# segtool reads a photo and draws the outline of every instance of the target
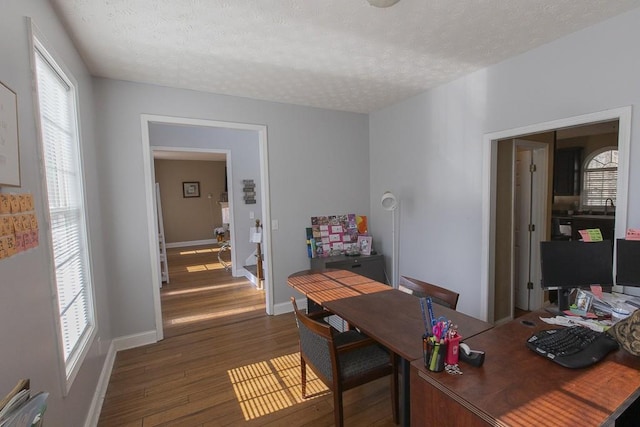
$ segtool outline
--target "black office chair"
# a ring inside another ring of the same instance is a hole
[[[317,320],[331,315],[328,311],[315,312],[309,315],[299,311],[293,296],[291,300],[293,305],[298,327],[300,340],[301,383],[303,398],[306,398],[306,366],[308,365],[318,377],[333,393],[335,426],[343,426],[343,415],[342,392],[385,376],[391,374],[392,411],[394,422],[398,423],[398,380],[396,364],[394,355],[382,347],[373,340],[354,330],[339,332],[328,324]]]

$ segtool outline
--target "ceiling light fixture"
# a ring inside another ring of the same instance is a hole
[[[370,5],[375,7],[384,8],[392,6],[398,2],[400,0],[368,0],[368,1]]]

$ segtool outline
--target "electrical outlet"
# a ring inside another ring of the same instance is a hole
[[[254,211],[250,211],[249,214],[249,219],[253,219],[255,218],[255,214]]]

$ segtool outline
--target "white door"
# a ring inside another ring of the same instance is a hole
[[[514,169],[514,262],[513,269],[514,284],[513,307],[524,310],[535,310],[542,307],[542,291],[540,285],[539,245],[545,234],[546,190],[546,167],[547,145],[533,142],[517,140]]]
[[[527,286],[530,281],[531,253],[531,234],[528,227],[531,223],[531,173],[529,169],[532,162],[532,154],[531,150],[518,148],[516,155],[515,182],[514,215],[514,245],[514,307],[524,310],[529,310],[529,291]]]

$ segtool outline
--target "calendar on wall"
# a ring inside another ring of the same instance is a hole
[[[0,260],[16,255],[18,253],[37,247],[39,243],[39,230],[37,216],[35,212],[33,194],[18,194],[0,193]]]

